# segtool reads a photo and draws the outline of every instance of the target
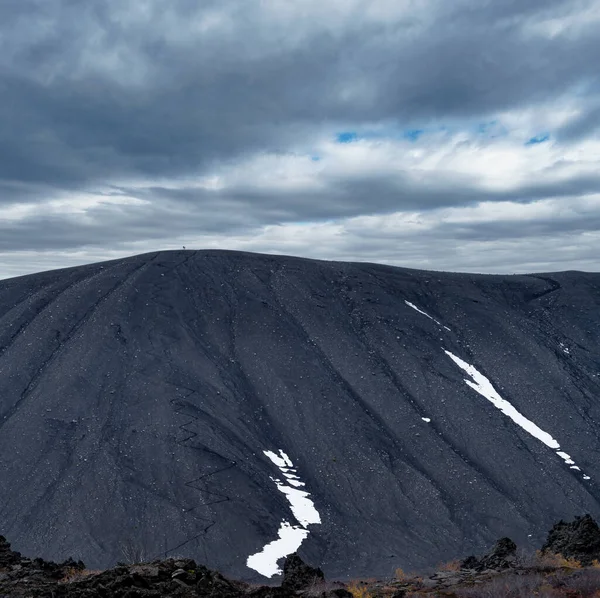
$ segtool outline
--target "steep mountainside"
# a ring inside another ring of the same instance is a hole
[[[366,264],[329,263],[292,258],[216,251],[179,251],[154,254],[0,281],[0,530],[20,551],[60,560],[73,555],[95,568],[121,560],[181,555],[247,580],[272,573],[277,555],[302,543],[299,552],[330,576],[390,574],[396,568],[421,567],[488,547],[499,536],[509,536],[522,545],[539,545],[553,521],[587,512],[600,517],[600,275],[577,272],[524,276],[492,276],[436,273]]]

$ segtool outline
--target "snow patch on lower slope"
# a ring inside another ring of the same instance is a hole
[[[269,451],[262,451],[280,470],[286,481],[271,477],[280,492],[286,496],[293,514],[299,525],[292,524],[285,520],[280,525],[278,533],[278,539],[265,545],[261,551],[248,557],[247,566],[266,577],[271,577],[283,572],[276,563],[286,556],[295,552],[306,538],[309,532],[306,528],[310,524],[321,524],[321,518],[310,497],[310,493],[298,488],[306,486],[304,482],[300,481],[292,462],[285,452],[280,449],[279,454]]]
[[[247,566],[264,576],[269,578],[282,572],[281,568],[277,565],[277,561],[286,556],[296,551],[308,535],[308,530],[298,526],[294,526],[285,520],[281,523],[278,533],[278,539],[266,544],[260,552],[252,555],[247,560]]]
[[[501,397],[495,389],[489,379],[478,371],[473,365],[469,364],[453,354],[450,351],[444,350],[447,355],[464,371],[470,376],[472,380],[465,379],[466,384],[488,400],[496,407],[511,419],[524,430],[550,448],[556,451],[556,453],[566,464],[571,466],[570,469],[580,470],[568,454],[560,450],[561,446],[551,435],[540,428],[533,422],[524,416],[509,402]],[[583,480],[589,480],[590,476],[583,474]]]

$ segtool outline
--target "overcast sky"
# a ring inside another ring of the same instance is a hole
[[[344,260],[373,261],[418,268],[487,272],[600,270],[600,0],[39,0],[0,0],[0,278],[166,248],[224,248]]]

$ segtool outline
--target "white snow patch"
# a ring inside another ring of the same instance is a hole
[[[405,299],[405,304],[436,323],[438,325],[449,331],[451,331],[452,330],[448,327],[442,324],[434,318],[422,310],[412,303],[406,300]]]
[[[429,423],[431,422],[431,419],[429,418],[423,417],[421,418],[424,422]]]
[[[321,518],[312,501],[309,493],[298,488],[306,485],[298,476],[291,460],[283,451],[279,449],[279,454],[269,451],[263,451],[266,456],[279,468],[285,478],[285,482],[275,478],[271,477],[280,492],[284,494],[290,504],[291,511],[300,525],[294,525],[284,520],[280,526],[278,539],[266,545],[261,552],[251,555],[247,560],[247,566],[267,577],[283,573],[277,563],[281,559],[297,550],[310,531],[306,529],[309,524],[321,524]]]
[[[507,401],[498,394],[489,380],[474,367],[445,349],[446,354],[462,369],[473,379],[473,381],[465,379],[465,383],[487,399],[522,428],[549,447],[555,449],[559,449],[560,445],[551,435],[542,430],[533,422],[522,415]]]
[[[295,517],[304,528],[310,524],[317,524],[321,523],[320,516],[309,497],[310,495],[308,492],[291,487],[284,484],[279,480],[275,478],[270,478],[276,483],[277,487],[282,493],[286,495],[292,511]]]
[[[565,462],[566,464],[570,465],[574,465],[574,461],[572,461],[570,455],[561,451],[557,451],[557,455],[562,458]]]
[[[288,478],[287,480],[290,485],[297,487],[301,487],[305,486],[305,483],[297,480],[296,479]]]
[[[280,469],[289,467],[293,467],[293,465],[286,454],[280,449],[280,456],[270,451],[263,451],[266,456]]]
[[[296,519],[305,527],[310,524],[321,523],[320,516],[309,497],[309,493],[298,488],[306,485],[304,482],[300,481],[292,462],[284,452],[280,450],[278,455],[270,451],[264,451],[264,453],[274,464],[278,466],[286,479],[287,485],[280,480],[275,478],[271,478],[275,483],[280,491],[286,495],[292,511]]]
[[[535,423],[528,419],[519,412],[507,401],[500,396],[494,388],[490,381],[474,367],[453,354],[450,351],[444,350],[447,355],[462,369],[473,379],[471,380],[465,379],[466,384],[488,400],[495,406],[522,428],[550,448],[555,450],[557,455],[564,460],[567,465],[575,465],[575,463],[568,454],[562,451],[559,443],[548,433],[539,428]],[[590,479],[590,476],[584,475],[582,479]]]
[[[261,552],[251,555],[247,560],[247,566],[266,577],[270,577],[283,573],[276,562],[283,557],[296,551],[308,535],[308,530],[298,526],[293,526],[286,521],[283,521],[280,526],[278,534],[279,538],[265,545]]]

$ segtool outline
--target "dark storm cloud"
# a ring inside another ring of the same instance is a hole
[[[592,31],[575,39],[547,40],[520,31],[518,19],[534,11],[566,6],[566,2],[542,3],[494,2],[484,8],[462,3],[455,12],[441,16],[415,38],[411,26],[351,23],[337,35],[326,34],[317,24],[299,47],[277,48],[277,41],[252,13],[259,5],[238,8],[234,31],[223,39],[197,37],[195,41],[181,45],[167,42],[162,31],[170,17],[180,24],[191,9],[192,3],[146,3],[154,13],[139,27],[120,23],[110,11],[118,5],[108,2],[54,2],[3,3],[0,12],[3,31],[17,25],[19,36],[8,36],[9,56],[0,72],[2,127],[0,146],[4,159],[0,165],[0,177],[56,185],[94,181],[121,174],[172,175],[201,170],[214,159],[230,159],[250,151],[285,147],[324,121],[399,119],[406,122],[432,118],[473,117],[543,99],[598,74],[594,56],[600,55],[600,40]],[[344,101],[338,92],[346,83],[359,84],[370,92]],[[129,59],[99,72],[97,66],[111,50]],[[128,83],[128,62],[149,74],[139,83]],[[249,57],[244,52],[253,43],[265,51]]]
[[[600,100],[597,100],[598,104],[592,105],[582,114],[568,123],[557,132],[557,138],[563,142],[568,142],[577,141],[583,138],[597,134],[600,129]]]
[[[172,189],[156,187],[143,190],[123,189],[127,194],[134,195],[153,204],[166,199],[186,205],[186,210],[192,211],[201,207],[206,208],[207,217],[204,226],[228,213],[232,219],[244,214],[243,221],[254,224],[326,219],[336,217],[353,217],[367,213],[382,213],[409,210],[431,210],[456,206],[467,206],[484,201],[512,201],[526,203],[545,198],[557,198],[589,193],[600,190],[600,173],[576,175],[558,182],[539,181],[508,190],[482,190],[463,177],[437,177],[425,182],[416,182],[397,171],[392,178],[349,174],[345,177],[331,177],[322,190],[285,191],[248,187],[230,188],[222,191],[193,188]]]
[[[350,188],[333,186],[314,193],[279,193],[249,189],[224,192],[201,189],[179,189],[151,188],[135,194],[145,203],[129,205],[102,205],[87,209],[84,221],[77,214],[65,215],[58,211],[35,213],[21,220],[0,225],[0,251],[31,249],[32,242],[47,249],[72,250],[84,245],[115,247],[138,239],[159,242],[177,237],[217,235],[225,231],[234,236],[248,234],[264,225],[289,224],[299,221],[329,220],[333,215],[345,218],[354,218],[366,213],[373,214],[405,210],[442,209],[460,205],[477,205],[485,194],[472,188],[447,192],[442,185],[428,189],[403,187],[378,180],[365,179],[347,183]],[[519,238],[530,235],[558,234],[564,232],[600,230],[600,211],[596,213],[576,213],[520,222],[495,220],[457,225],[441,222],[426,234],[434,236],[452,231],[457,240],[463,238],[473,239]],[[486,200],[524,202],[525,197],[531,202],[541,197],[559,199],[569,195],[572,190],[590,188],[600,184],[600,176],[583,178],[552,186],[541,185],[503,192],[485,192]],[[377,230],[366,233],[382,239],[386,237],[385,231]],[[395,237],[400,233],[393,230],[386,236]]]

